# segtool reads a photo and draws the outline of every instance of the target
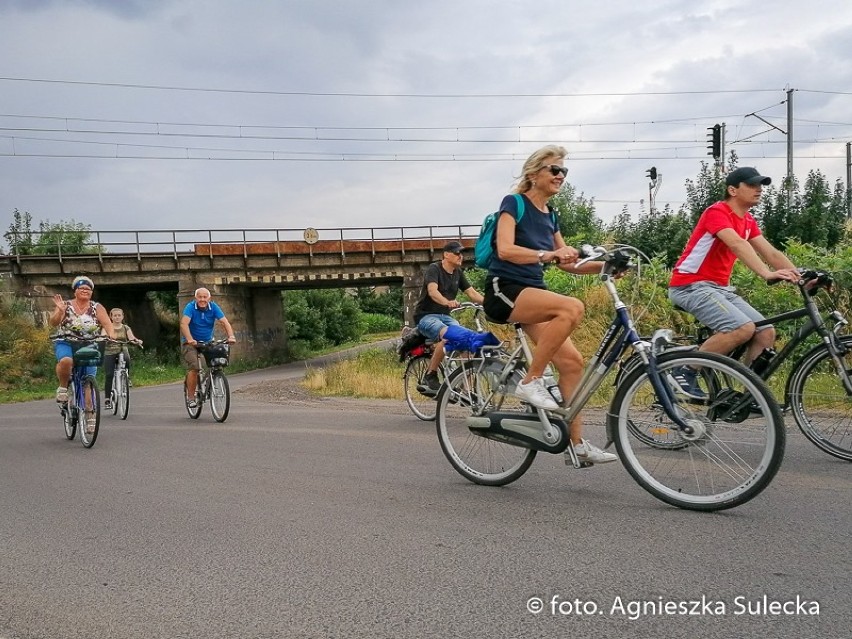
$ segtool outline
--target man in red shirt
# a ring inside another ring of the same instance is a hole
[[[754,167],[741,167],[726,175],[726,199],[709,206],[700,217],[683,253],[675,265],[669,285],[669,298],[672,303],[690,313],[715,332],[701,347],[702,351],[728,354],[740,345],[750,341],[744,363],[749,364],[766,349],[771,349],[775,340],[775,329],[769,325],[756,331],[755,322],[765,318],[737,294],[729,282],[735,261],[739,258],[746,266],[768,282],[777,280],[798,281],[799,273],[789,259],[766,240],[749,210],[759,202],[763,186],[771,184],[771,178],[762,176]],[[696,385],[696,371],[685,367],[673,375],[683,391],[695,397],[704,397]]]

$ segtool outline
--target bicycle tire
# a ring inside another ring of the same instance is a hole
[[[77,419],[75,403],[72,399],[76,397],[76,386],[72,379],[67,386],[68,396],[68,400],[65,404],[64,408],[61,409],[63,417],[65,435],[68,440],[73,440],[76,434],[77,424]]]
[[[118,415],[118,403],[119,393],[118,389],[119,377],[119,370],[117,366],[113,373],[112,379],[112,383],[109,396],[111,406],[110,410],[113,415]]]
[[[228,380],[223,372],[219,370],[215,370],[210,375],[210,405],[212,414],[215,420],[220,423],[224,422],[228,417],[230,405],[230,393]]]
[[[95,378],[90,375],[83,379],[82,384],[84,403],[77,409],[78,419],[78,426],[80,437],[80,441],[85,448],[91,448],[95,443],[99,433],[100,415],[100,394]],[[87,433],[87,417],[86,404],[92,406],[95,419],[93,432]]]
[[[114,390],[118,400],[113,403],[113,410],[122,420],[126,420],[128,415],[130,398],[129,380],[128,375],[126,370],[122,370],[118,376],[118,388]]]
[[[480,436],[467,427],[466,420],[472,415],[480,415],[498,410],[507,411],[529,412],[529,408],[510,393],[512,385],[517,383],[524,377],[518,370],[513,371],[508,384],[503,388],[497,387],[503,368],[502,363],[471,360],[462,364],[451,373],[439,393],[436,408],[436,431],[442,451],[455,470],[471,482],[482,485],[503,486],[520,478],[530,467],[536,456],[536,451],[511,444],[500,442]]]
[[[436,398],[422,394],[416,387],[421,384],[430,364],[431,355],[420,355],[409,359],[403,375],[405,399],[410,409],[416,417],[424,421],[431,421],[435,419],[436,413]],[[441,374],[439,371],[439,380]]]
[[[201,386],[202,382],[201,374],[199,372],[195,396],[190,398],[187,393],[187,383],[184,379],[184,404],[188,414],[191,419],[198,419],[202,411],[203,404],[202,393],[198,392]],[[190,399],[193,399],[197,402],[195,408],[191,408],[189,404]]]
[[[647,371],[643,368],[634,369],[625,378],[614,396],[607,419],[608,432],[613,439],[620,458],[627,471],[642,488],[664,502],[685,509],[703,511],[717,511],[742,505],[756,496],[768,486],[780,466],[784,454],[785,430],[780,408],[763,381],[754,373],[738,362],[716,354],[692,351],[661,354],[656,360],[662,377],[676,367],[688,365],[700,371],[703,379],[714,380],[707,388],[707,399],[699,403],[672,392],[677,411],[696,428],[696,434],[689,436],[683,434],[663,410],[651,385]],[[668,428],[686,442],[686,446],[673,450],[650,445],[635,435],[630,423],[639,424],[651,423]],[[750,401],[755,409],[743,412],[738,408],[746,401]]]
[[[645,444],[662,449],[670,449],[675,450],[686,447],[688,443],[675,436],[670,428],[651,423],[639,425],[632,420],[628,420],[628,427],[633,435]],[[635,353],[622,363],[618,371],[614,385],[619,386],[630,372],[645,365],[639,353]]]
[[[825,453],[845,461],[852,461],[852,398],[846,392],[827,346],[821,345],[805,354],[797,363],[790,376],[787,399],[797,425],[806,438]],[[841,341],[848,351],[843,357],[843,365],[848,374],[852,376],[852,336],[844,336]]]

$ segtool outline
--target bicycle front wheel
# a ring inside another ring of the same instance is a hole
[[[81,405],[77,407],[78,421],[78,427],[82,445],[87,448],[91,448],[94,444],[98,436],[100,419],[100,394],[94,377],[86,377],[82,383],[82,393],[84,401]]]
[[[230,401],[230,397],[229,384],[225,374],[221,371],[216,370],[211,373],[210,399],[211,411],[215,420],[220,423],[225,421],[229,413]]]
[[[805,355],[791,374],[788,399],[795,421],[804,435],[821,450],[844,461],[852,461],[852,397],[847,393],[827,346],[822,346]],[[842,337],[842,343],[847,352],[841,357],[846,376],[852,376],[852,336]]]
[[[195,395],[189,397],[187,390],[187,383],[185,379],[184,384],[184,394],[185,406],[188,414],[191,419],[198,419],[202,410],[202,400],[201,398],[202,394],[198,392],[203,382],[200,372],[197,381],[197,389]],[[194,407],[190,406],[190,401],[196,402]]]
[[[624,466],[641,487],[662,501],[681,508],[703,511],[716,511],[744,504],[764,490],[776,473],[783,457],[785,438],[783,418],[777,403],[761,379],[741,364],[723,356],[702,352],[674,352],[660,355],[656,362],[664,383],[673,385],[671,396],[676,414],[694,430],[691,434],[684,433],[665,411],[653,388],[645,366],[628,373],[617,390],[608,415],[608,429]],[[677,393],[676,382],[670,380],[673,369],[686,365],[695,370],[705,398],[700,400]],[[658,445],[663,440],[669,443],[668,448]],[[647,432],[655,433],[650,442]]]
[[[128,414],[130,397],[129,396],[129,378],[126,370],[122,370],[118,375],[117,388],[114,384],[114,392],[116,396],[116,400],[113,404],[113,410],[122,420],[126,420]]]
[[[76,385],[72,379],[68,385],[67,389],[69,398],[62,409],[62,413],[64,424],[65,437],[69,440],[73,440],[75,436],[77,427],[77,417],[75,404],[76,392]]]
[[[468,417],[496,411],[515,411],[528,414],[529,409],[516,398],[510,392],[523,377],[518,370],[513,371],[508,381],[502,384],[499,379],[504,367],[500,362],[487,362],[483,365],[480,360],[472,360],[462,364],[452,372],[439,393],[436,408],[436,426],[439,442],[446,457],[455,470],[471,482],[492,486],[502,486],[517,480],[528,470],[535,458],[536,451],[511,444],[485,438],[474,429],[469,428]]]
[[[403,379],[405,398],[410,409],[418,418],[424,421],[431,421],[435,419],[436,409],[436,397],[419,392],[418,387],[422,388],[424,383],[423,379],[428,369],[431,358],[429,355],[420,355],[410,359],[406,366]]]

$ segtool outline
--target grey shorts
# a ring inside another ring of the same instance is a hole
[[[712,282],[699,282],[694,284],[668,288],[669,300],[676,306],[693,315],[701,323],[716,332],[731,332],[746,324],[763,320],[764,316],[751,306],[735,293],[734,287],[724,287]],[[763,330],[771,326],[767,325],[758,329]]]

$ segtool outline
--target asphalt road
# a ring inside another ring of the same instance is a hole
[[[639,488],[618,463],[584,470],[569,469],[556,456],[540,455],[527,475],[504,489],[468,484],[443,458],[433,428],[394,403],[270,404],[238,390],[260,380],[298,376],[301,369],[289,367],[231,377],[235,392],[229,421],[216,425],[207,408],[198,422],[186,417],[179,385],[134,389],[128,421],[107,416],[97,444],[90,451],[64,438],[57,408],[52,400],[0,406],[0,639],[367,637],[371,638],[534,637],[848,637],[852,618],[849,596],[851,567],[850,465],[826,456],[791,429],[786,459],[772,486],[749,504],[721,514],[698,514],[666,506]],[[587,434],[600,443],[602,430],[591,424]]]

